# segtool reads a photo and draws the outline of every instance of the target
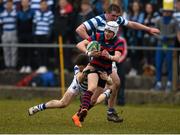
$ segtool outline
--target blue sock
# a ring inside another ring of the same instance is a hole
[[[41,109],[41,111],[46,109],[46,107],[44,103],[43,103],[41,104],[40,104],[37,106],[40,111]]]
[[[114,108],[108,108],[107,113],[109,114],[111,114],[116,111],[115,110]]]

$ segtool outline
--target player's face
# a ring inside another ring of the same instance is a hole
[[[117,19],[120,15],[120,13],[115,12],[117,11],[111,11],[113,12],[109,13],[109,17],[108,21],[116,21]]]
[[[109,30],[105,30],[104,35],[105,33],[105,39],[108,40],[112,39],[114,36],[114,32],[113,32]]]

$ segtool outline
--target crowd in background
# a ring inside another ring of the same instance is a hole
[[[46,43],[58,43],[58,38],[61,34],[64,44],[75,44],[81,40],[81,39],[75,32],[76,27],[86,20],[87,20],[106,11],[106,9],[111,3],[115,3],[122,7],[122,16],[128,20],[138,22],[153,27],[158,27],[157,21],[163,14],[161,10],[162,8],[162,0],[92,0],[13,0],[0,0],[0,26],[1,30],[0,34],[2,44],[8,44],[23,43],[33,43],[36,45],[40,46]],[[59,66],[58,49],[34,48],[0,47],[0,70],[18,70],[22,73],[29,73],[33,70],[38,70],[40,71],[47,68],[55,68]],[[128,54],[128,60],[130,60],[131,65],[131,69],[128,71],[130,75],[142,74],[144,69],[147,65],[151,70],[155,69],[156,60],[155,59],[155,51],[130,50]],[[122,27],[119,31],[119,35],[125,37],[129,46],[138,47],[153,47],[158,46],[158,38],[154,37],[143,31],[128,29]],[[73,65],[73,59],[77,52],[71,48],[64,48],[65,68],[70,71],[72,71]],[[171,13],[180,23],[180,2],[177,0],[175,8],[175,12]],[[168,38],[164,36],[159,38],[165,42],[167,42]],[[175,31],[173,41],[177,37]],[[178,25],[178,22],[171,25]],[[171,43],[178,45],[178,40],[176,43]],[[180,29],[178,27],[176,31],[177,31]]]

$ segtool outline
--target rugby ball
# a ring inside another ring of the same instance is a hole
[[[91,51],[100,51],[100,44],[96,41],[91,41],[87,46],[87,50],[90,52]]]

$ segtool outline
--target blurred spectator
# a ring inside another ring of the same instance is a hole
[[[90,19],[94,17],[95,15],[93,12],[92,7],[91,9],[91,5],[89,1],[90,0],[82,0],[81,5],[81,11],[78,15],[76,21],[76,26],[78,26],[85,21]],[[83,39],[81,37],[76,34],[76,38],[77,42],[79,42]]]
[[[178,87],[180,90],[180,51],[178,51]],[[178,30],[177,37],[178,43],[177,43],[179,46],[180,48],[180,27],[179,25]]]
[[[96,15],[102,14],[104,12],[103,7],[103,0],[90,0],[91,4],[93,7],[93,11],[95,14]],[[106,1],[108,0],[104,0]]]
[[[175,7],[175,13],[174,11],[173,16],[177,19],[178,23],[178,30],[176,43],[176,47],[180,48],[180,0],[176,0]],[[178,51],[178,72],[179,78],[178,76],[179,82],[179,89],[180,87],[180,51]]]
[[[155,27],[155,21],[156,23],[158,16],[159,18],[159,14],[158,13],[154,11],[153,5],[151,3],[147,3],[145,6],[145,12],[144,25],[151,27]],[[144,51],[145,61],[145,63],[146,67],[153,66],[155,64],[154,59],[154,51],[152,50],[147,50],[149,51]],[[147,33],[145,33],[144,36],[143,41],[143,45],[147,46],[148,47],[154,47],[157,43],[155,42],[157,42],[154,36],[151,35]]]
[[[103,11],[107,11],[109,6],[111,5],[109,4],[111,4],[109,0],[103,0]]]
[[[175,39],[177,31],[177,27],[178,23],[175,18],[172,17],[173,12],[173,8],[172,10],[168,9],[163,9],[162,14],[163,16],[160,18],[158,20],[156,24],[157,28],[159,28],[161,32],[158,43],[158,49],[156,52],[156,81],[155,90],[161,90],[163,87],[161,82],[162,74],[162,69],[164,57],[166,60],[168,77],[167,78],[166,88],[166,92],[170,92],[172,89],[172,63],[173,59],[172,54],[173,56],[173,51],[169,50],[166,49],[170,48],[174,48],[175,43]],[[164,50],[159,50],[162,49]]]
[[[139,68],[140,62],[142,59],[142,51],[132,50],[130,50],[129,52],[130,60],[131,58],[132,67],[129,73],[130,76],[136,76],[138,72],[139,70],[140,72],[140,66]],[[140,5],[139,1],[134,1],[132,4],[132,9],[131,7],[130,14],[128,16],[128,20],[136,22],[143,24],[144,20],[144,14],[141,10],[141,3]],[[127,33],[128,43],[129,46],[137,47],[138,46],[142,46],[142,43],[143,31],[131,29],[128,29]]]
[[[0,0],[0,13],[2,13],[4,9],[4,5],[3,0]]]
[[[71,43],[75,43],[75,36],[74,29],[76,18],[75,20],[75,15],[73,11],[74,11],[71,3],[70,3],[66,0],[59,0],[58,6],[56,7],[55,16],[55,27],[56,41],[58,41],[58,38],[61,34],[63,41],[63,43],[66,44]],[[73,54],[72,49],[73,48],[64,48],[64,58],[71,58],[72,54]],[[72,60],[70,59],[68,60],[64,60],[65,64],[65,68],[71,71],[72,71],[73,66],[72,65]]]
[[[14,43],[16,43],[17,42],[16,21],[17,14],[15,9],[13,9],[13,4],[12,0],[8,0],[6,3],[6,7],[4,11],[0,14],[0,24],[2,24],[3,31],[2,38],[2,43],[6,44],[10,44],[13,46],[11,47],[4,47],[3,50],[4,56],[4,60],[6,68],[11,69],[15,69],[17,64],[17,47],[13,47]]]
[[[31,0],[31,5],[30,3],[31,7],[31,10],[32,8],[33,12],[37,12],[35,11],[40,10],[40,4],[42,0]],[[54,3],[54,0],[45,0],[47,3],[49,10],[53,10],[52,9]]]
[[[180,0],[177,0],[175,4],[175,13],[174,11],[173,15],[178,21],[179,23],[180,21]]]
[[[59,2],[55,10],[56,10],[55,13],[55,26],[56,40],[57,38],[57,41],[60,34],[63,38],[63,43],[73,42],[71,40],[72,34],[74,34],[73,31],[73,23],[75,23],[73,19],[74,19],[73,16],[73,8],[71,4],[66,0],[59,0]]]
[[[0,69],[3,69],[4,67],[3,54],[3,50],[1,46],[0,49]],[[4,8],[3,4],[3,0],[0,0],[0,14],[3,12]],[[0,38],[2,35],[2,24],[0,24]],[[1,37],[0,39],[0,44],[1,42]]]
[[[33,13],[31,9],[30,10],[30,5],[29,0],[22,0],[21,2],[21,6],[20,10],[17,15],[17,24],[18,38],[18,42],[21,43],[32,43],[33,40],[32,35],[32,28],[33,24],[32,23],[33,17]],[[20,70],[20,73],[30,73],[31,71],[31,66],[30,62],[32,57],[32,50],[29,48],[19,48],[19,56],[21,65],[19,66],[22,66]]]
[[[12,0],[13,4],[13,8],[17,11],[21,8],[20,7],[21,0]],[[8,0],[2,0],[3,1],[4,9]]]
[[[36,43],[40,43],[39,45],[43,44],[44,43],[49,43],[49,38],[51,33],[53,21],[54,21],[54,17],[52,11],[49,10],[47,3],[45,0],[42,0],[40,4],[40,8],[39,12],[38,9],[35,13],[33,20],[34,26],[35,24],[34,41]],[[41,72],[41,70],[43,70],[47,68],[47,66],[46,68],[48,58],[47,51],[49,49],[45,48],[38,48],[37,51],[37,56],[38,54],[37,60],[37,64],[39,67],[37,71],[37,72]]]

